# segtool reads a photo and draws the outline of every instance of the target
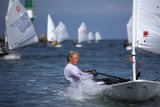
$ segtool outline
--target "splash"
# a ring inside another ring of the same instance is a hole
[[[85,80],[81,81],[77,84],[72,85],[69,87],[67,89],[64,95],[66,97],[72,100],[78,100],[83,101],[85,99],[89,99],[96,98],[102,96],[102,91],[110,86],[104,85],[100,85],[95,82],[96,81],[90,80],[86,80],[84,81]]]

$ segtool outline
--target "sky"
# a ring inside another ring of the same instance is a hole
[[[92,31],[94,35],[96,31],[99,31],[102,37],[102,39],[127,39],[126,25],[131,15],[132,11],[132,0],[33,0],[33,11],[36,18],[35,19],[33,23],[35,27],[37,34],[40,35],[44,34],[45,36],[47,33],[47,15],[50,14],[54,22],[55,26],[57,26],[61,20],[65,25],[66,25],[70,39],[76,39],[77,37],[78,32],[78,28],[83,21],[88,26],[88,31]],[[1,0],[0,7],[0,34],[4,33],[5,29],[5,22],[4,17],[5,17],[8,5],[8,0]],[[24,0],[20,0],[21,3],[24,4]]]

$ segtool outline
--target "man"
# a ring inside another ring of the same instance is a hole
[[[66,79],[67,80],[71,83],[74,83],[80,81],[78,80],[87,79],[93,79],[94,76],[96,76],[96,72],[95,71],[90,73],[86,73],[81,71],[76,65],[77,65],[79,59],[79,55],[78,52],[74,51],[70,51],[67,57],[67,62],[68,62],[64,69],[64,76]]]

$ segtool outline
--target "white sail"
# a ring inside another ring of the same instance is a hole
[[[160,1],[158,0],[139,0],[138,4],[137,13],[139,15],[134,16],[136,17],[136,35],[137,35],[135,39],[136,39],[135,43],[137,47],[147,51],[155,53],[160,54]]]
[[[13,3],[13,4],[9,12],[7,13],[6,18],[6,27],[7,33],[8,45],[9,49],[13,49],[27,45],[37,42],[38,42],[37,34],[36,33],[32,23],[29,18],[26,10],[21,3],[17,0]]]
[[[94,39],[93,33],[91,32],[89,32],[88,36],[88,40],[91,41],[95,40]]]
[[[56,38],[56,29],[52,19],[49,13],[48,15],[48,19],[47,28],[48,26],[47,31],[47,41],[53,42],[51,41],[57,41]]]
[[[126,26],[127,28],[127,30],[128,42],[130,45],[132,42],[132,17],[131,17],[128,22]]]
[[[11,6],[12,7],[15,0],[9,0],[7,13],[11,10]]]
[[[56,28],[56,34],[57,42],[60,43],[69,38],[68,33],[66,27],[63,23],[64,22],[60,22],[58,26]]]
[[[8,14],[12,7],[15,0],[9,0],[8,5],[7,13]],[[5,37],[5,49],[8,48],[8,41],[7,36],[6,36]],[[7,31],[5,29],[5,35],[6,35],[7,35]],[[6,16],[7,19],[7,15]]]
[[[95,35],[95,41],[97,42],[102,39],[102,38],[99,32],[96,32]]]
[[[84,42],[88,40],[88,32],[86,24],[83,22],[82,23],[79,28],[78,31],[78,43],[80,43]]]

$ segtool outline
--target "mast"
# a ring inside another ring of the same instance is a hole
[[[137,31],[136,27],[137,28],[136,20],[137,22],[137,17],[136,17],[138,13],[137,11],[138,7],[138,0],[133,0],[133,4],[132,17],[133,15],[132,19],[133,17],[132,28],[133,28],[132,33],[132,69],[133,73],[132,76],[133,74],[132,80],[135,81],[136,79],[136,48],[135,50],[136,46],[136,41]]]

